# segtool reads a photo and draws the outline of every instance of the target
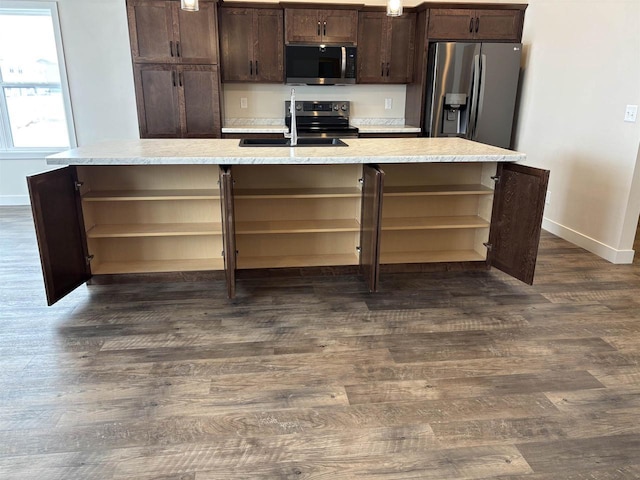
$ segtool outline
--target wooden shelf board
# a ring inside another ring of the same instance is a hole
[[[196,200],[219,199],[220,195],[219,189],[175,189],[173,190],[118,190],[90,191],[82,195],[83,201],[91,202],[112,201],[149,201],[172,200]]]
[[[87,231],[87,238],[116,238],[149,237],[182,236],[207,235],[222,235],[222,224],[218,222],[204,222],[202,223],[167,223],[145,224],[124,224],[96,225]]]
[[[485,261],[487,257],[473,250],[451,250],[449,251],[431,251],[397,252],[382,252],[380,256],[380,264],[411,263],[427,263],[450,262],[477,261]]]
[[[245,234],[275,234],[298,233],[307,233],[356,232],[360,231],[360,225],[356,219],[332,219],[330,220],[297,220],[275,221],[239,221],[235,223],[236,234],[240,235]]]
[[[333,254],[317,255],[279,256],[247,257],[237,256],[238,269],[269,268],[304,267],[321,266],[359,265],[359,257],[357,253],[352,254]]]
[[[410,217],[388,218],[383,218],[382,223],[382,231],[417,230],[446,229],[464,229],[487,228],[491,225],[489,222],[477,216],[440,216],[436,217]]]
[[[167,260],[112,262],[105,262],[90,266],[93,274],[111,274],[134,273],[151,273],[168,272],[191,271],[220,270],[224,270],[224,262],[221,256],[220,258],[187,259],[181,260]]]
[[[299,188],[277,189],[234,189],[234,197],[240,199],[286,199],[323,198],[359,198],[362,191],[355,187],[337,187],[335,188]]]
[[[471,184],[467,185],[428,185],[406,186],[384,186],[384,196],[392,197],[405,196],[431,196],[454,195],[490,195],[494,193],[494,189],[478,184]]]

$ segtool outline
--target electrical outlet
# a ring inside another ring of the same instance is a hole
[[[392,98],[385,98],[385,109],[388,110],[392,109]]]
[[[545,203],[546,205],[550,205],[551,201],[551,191],[549,190],[547,190],[545,199]]]
[[[629,122],[633,123],[636,122],[638,109],[638,105],[627,105],[626,107],[624,119],[625,122]]]
[[[245,109],[248,108],[248,101],[246,97],[241,97],[240,102],[240,107],[241,109]]]

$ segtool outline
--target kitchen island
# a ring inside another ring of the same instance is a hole
[[[416,266],[435,264],[493,265],[525,281],[532,283],[548,172],[519,165],[526,155],[458,138],[411,138],[403,139],[346,139],[344,147],[240,147],[237,140],[131,140],[82,147],[48,157],[48,164],[68,166],[28,178],[48,300],[50,304],[95,275],[111,275],[168,272],[224,271],[229,297],[235,296],[236,270],[307,268],[321,271],[360,270],[372,292],[377,290],[380,272],[416,270]]]

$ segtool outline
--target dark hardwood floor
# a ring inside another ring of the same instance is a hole
[[[245,480],[290,479],[501,479],[505,480],[578,479],[640,479],[640,264],[614,265],[544,232],[534,286],[523,285],[498,271],[382,275],[380,294],[369,294],[357,276],[239,280],[237,300],[227,301],[223,281],[83,286],[52,307],[47,308],[30,213],[25,207],[2,207],[0,217],[0,479]]]

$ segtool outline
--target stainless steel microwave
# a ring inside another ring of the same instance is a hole
[[[285,48],[285,75],[287,84],[330,85],[356,84],[356,47],[348,46],[310,46],[290,45]]]

